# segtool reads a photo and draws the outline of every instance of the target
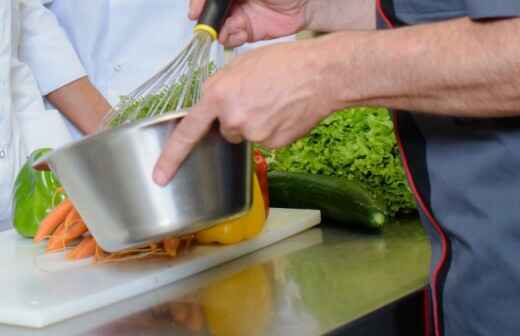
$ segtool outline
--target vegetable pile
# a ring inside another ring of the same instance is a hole
[[[267,162],[259,151],[255,152],[254,159],[256,170],[254,176],[252,206],[246,214],[238,218],[229,220],[186,237],[172,237],[139,248],[113,253],[108,253],[100,248],[95,239],[90,233],[87,226],[52,172],[37,172],[32,167],[32,162],[49,149],[34,152],[17,178],[13,205],[15,215],[14,219],[16,230],[26,238],[34,238],[34,242],[38,243],[48,239],[46,252],[64,251],[71,248],[66,257],[75,260],[92,257],[98,262],[118,261],[155,256],[176,256],[180,250],[186,249],[193,240],[202,244],[233,244],[253,238],[262,231],[269,212],[269,202],[267,178]],[[118,127],[122,124],[173,111],[179,104],[184,108],[190,108],[200,93],[204,69],[199,68],[190,76],[183,76],[171,85],[134,100],[123,96],[119,107],[106,118],[103,126],[109,128]],[[208,65],[207,73],[213,74],[216,68],[214,63]]]
[[[259,151],[255,152],[254,159],[253,190],[252,205],[249,211],[239,218],[228,220],[209,228],[190,235],[179,237],[171,237],[140,247],[113,253],[106,252],[98,245],[94,237],[90,234],[87,225],[59,183],[55,175],[51,172],[37,172],[32,167],[32,162],[48,150],[39,150],[33,153],[17,178],[16,190],[16,196],[13,204],[14,208],[21,210],[15,212],[14,220],[17,231],[26,238],[32,238],[35,243],[46,241],[46,253],[67,251],[66,258],[73,260],[78,260],[94,256],[94,262],[114,262],[151,257],[174,257],[189,248],[192,241],[202,244],[234,244],[253,238],[262,232],[269,212],[269,203],[267,169],[267,163]],[[46,183],[36,184],[35,179],[44,179]],[[33,212],[34,208],[39,211],[36,218]]]
[[[388,212],[391,216],[401,213],[411,212],[415,209],[415,205],[412,194],[407,184],[405,174],[401,165],[399,153],[393,131],[393,125],[387,110],[382,108],[353,108],[337,112],[326,119],[308,135],[291,145],[277,150],[263,152],[267,155],[270,171],[336,176],[359,182],[367,186],[371,192],[383,198]]]

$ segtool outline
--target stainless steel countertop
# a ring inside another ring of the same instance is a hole
[[[383,235],[369,235],[323,225],[300,234],[257,252],[154,291],[72,319],[41,329],[29,329],[0,325],[0,335],[45,335],[146,336],[174,334],[179,335],[313,335],[325,333],[349,323],[422,288],[427,281],[430,250],[428,241],[416,218],[388,224]]]

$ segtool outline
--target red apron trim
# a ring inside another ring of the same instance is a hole
[[[441,257],[439,261],[436,265],[432,274],[432,281],[431,285],[432,291],[432,302],[434,329],[435,336],[440,336],[442,335],[440,323],[438,300],[438,295],[437,291],[439,275],[442,268],[446,262],[447,258],[447,238],[440,225],[426,205],[422,196],[417,188],[409,167],[408,161],[399,133],[399,128],[397,115],[394,111],[393,115],[394,127],[395,133],[401,156],[402,161],[409,184],[411,189],[414,194],[419,205],[441,239]],[[391,20],[387,16],[384,11],[380,0],[376,0],[376,7],[379,14],[390,29],[395,27]],[[428,317],[425,321],[425,330],[429,331],[424,335],[428,336],[430,330],[429,321],[429,310],[428,313]],[[429,303],[429,300],[425,302]]]
[[[377,11],[378,13],[384,21],[386,25],[390,28],[394,28],[394,25],[389,19],[385,13],[382,6],[381,1],[382,0],[377,0],[376,5]]]
[[[412,176],[404,149],[399,135],[397,113],[393,111],[394,128],[398,145],[406,175],[411,189],[419,205],[441,239],[441,257],[439,261],[436,265],[432,274],[431,286],[432,290],[432,304],[435,336],[442,336],[441,330],[439,313],[437,288],[440,271],[446,262],[447,258],[447,238],[440,225],[426,205],[421,194],[418,190]]]

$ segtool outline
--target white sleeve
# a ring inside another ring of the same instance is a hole
[[[21,60],[29,65],[38,83],[40,91],[45,95],[65,85],[86,75],[85,71],[76,53],[53,13],[44,7],[42,0],[21,0],[20,4],[22,28],[21,35],[20,47],[19,51]]]

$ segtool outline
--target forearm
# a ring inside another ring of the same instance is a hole
[[[306,9],[306,29],[313,31],[330,32],[345,30],[360,30],[375,29],[376,25],[375,6],[375,0],[309,0]]]
[[[91,134],[95,132],[100,124],[105,114],[110,110],[111,106],[106,100],[92,84],[87,77],[82,77],[48,94],[46,97],[57,109],[74,123],[80,130],[86,134]]]
[[[337,48],[335,54],[330,56],[334,59],[331,72],[341,72],[343,79],[336,75],[336,81],[343,103],[348,106],[360,105],[385,106],[390,108],[445,115],[468,117],[495,117],[520,115],[520,51],[518,47],[520,27],[520,19],[513,19],[480,23],[473,22],[468,19],[460,19],[447,22],[386,31],[353,33],[340,33],[323,40],[324,44]]]
[[[42,5],[41,0],[27,0],[20,3],[22,28],[19,51],[21,59],[29,65],[38,83],[39,88],[43,95],[82,131],[88,134],[94,132],[102,117],[110,108],[109,104],[93,86],[85,75],[83,67],[72,46],[52,13]]]

